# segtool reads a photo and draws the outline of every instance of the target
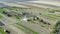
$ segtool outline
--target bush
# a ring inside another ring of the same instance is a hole
[[[32,23],[34,23],[34,21],[35,20],[31,19],[26,20]]]
[[[56,25],[55,26],[55,27],[60,26],[60,21],[58,21]]]
[[[42,22],[44,22],[42,18],[41,21]]]
[[[1,13],[6,14],[8,13],[4,11]]]
[[[52,32],[54,33],[58,33],[60,31],[56,29]]]

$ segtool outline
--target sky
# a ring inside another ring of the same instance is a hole
[[[51,4],[58,5],[60,6],[60,0],[0,0],[1,1],[11,3],[20,2],[24,2],[28,1],[26,2],[31,1],[45,1],[43,2],[47,1],[45,2],[50,2]],[[52,2],[56,2],[57,3],[52,3]]]
[[[53,1],[60,2],[60,0],[0,0],[1,1],[9,2],[20,1],[18,2],[23,1]]]

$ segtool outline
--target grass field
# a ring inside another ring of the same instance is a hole
[[[0,13],[1,13],[5,10],[2,9],[0,9]]]
[[[6,32],[4,32],[4,31],[1,27],[0,29],[0,33],[2,34],[6,34]]]
[[[2,14],[1,16],[0,14],[0,19],[3,18]]]

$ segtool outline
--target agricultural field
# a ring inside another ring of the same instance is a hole
[[[15,26],[16,28],[20,29],[26,33],[28,34],[40,34],[41,33],[41,34],[50,34],[50,32],[52,32],[53,31],[54,33],[56,33],[56,30],[60,28],[59,26],[60,22],[57,21],[60,21],[60,14],[59,14],[60,13],[60,10],[57,9],[50,9],[50,8],[47,8],[47,9],[42,9],[42,8],[19,8],[19,7],[8,7],[8,8],[4,8],[2,9],[2,8],[0,8],[0,18],[4,18],[0,20],[5,22],[5,25],[12,25]],[[10,22],[12,23],[10,24]],[[18,22],[16,23],[16,22]],[[55,31],[55,32],[54,31]]]

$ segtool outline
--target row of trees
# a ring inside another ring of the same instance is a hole
[[[48,23],[42,19],[38,19],[38,21],[44,23],[42,24],[46,24],[50,25],[50,23]]]

